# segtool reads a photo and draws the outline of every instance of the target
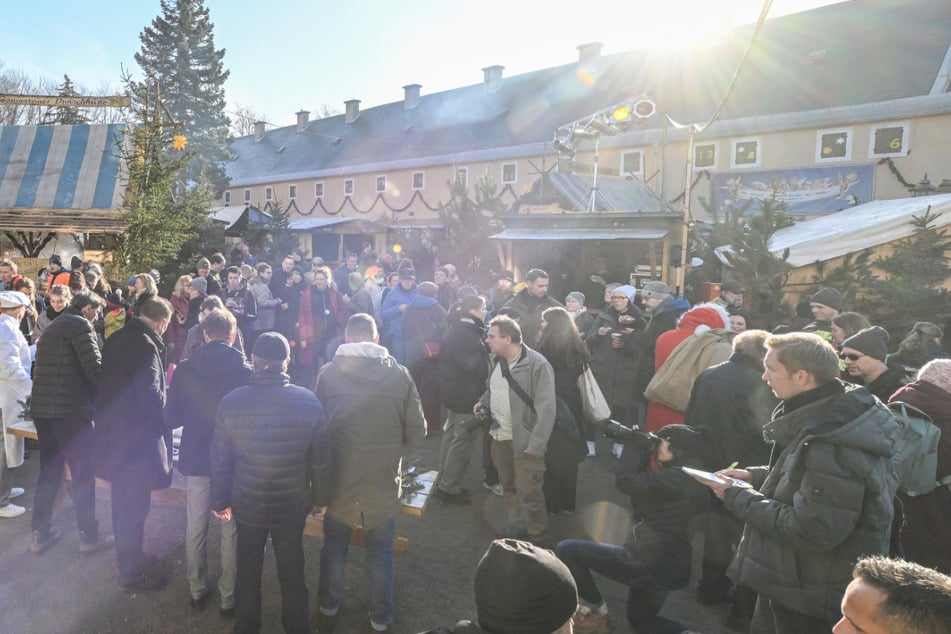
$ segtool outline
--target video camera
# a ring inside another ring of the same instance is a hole
[[[646,433],[630,427],[628,427],[615,420],[607,420],[603,425],[603,432],[604,436],[619,442],[630,444],[646,448],[651,452],[655,452],[663,439],[652,433]]]
[[[470,433],[483,426],[491,424],[492,420],[491,412],[485,406],[480,406],[472,417],[467,418],[457,423],[461,428]]]

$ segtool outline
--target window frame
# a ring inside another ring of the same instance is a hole
[[[907,157],[910,152],[910,120],[899,121],[880,124],[871,126],[869,132],[868,157],[876,159],[884,158]],[[902,144],[902,149],[896,152],[884,153],[875,153],[875,132],[881,129],[903,127]]]
[[[454,183],[458,183],[461,177],[462,183],[465,189],[468,189],[469,185],[468,174],[468,167],[457,167],[455,170],[454,179]]]
[[[816,144],[814,161],[818,164],[832,163],[837,162],[847,162],[852,160],[852,153],[854,137],[854,129],[850,126],[822,129],[816,131]],[[830,157],[822,157],[822,136],[844,134],[846,135],[844,156]]]
[[[223,198],[225,206],[230,206],[231,204],[231,198],[232,198],[230,190],[226,190],[224,193]]]
[[[250,204],[251,200],[251,189],[245,189],[244,192],[244,203],[249,204]]]
[[[325,186],[323,181],[315,182],[314,193],[315,199],[319,200],[323,198],[324,194]]]
[[[387,175],[377,175],[375,178],[375,189],[376,193],[385,193],[387,189]],[[382,178],[382,188],[380,187],[381,183]]]
[[[756,136],[750,136],[748,137],[739,137],[731,140],[730,165],[730,169],[753,169],[762,167],[763,157],[763,146],[762,137]],[[737,146],[743,143],[749,143],[751,142],[756,143],[757,150],[756,153],[756,159],[754,163],[744,164],[736,164],[736,156]]]
[[[719,156],[720,156],[718,143],[715,142],[694,144],[693,156],[691,158],[693,171],[708,170],[717,170],[718,166]],[[713,147],[713,155],[712,164],[707,166],[698,166],[696,160],[697,156],[696,155],[698,148],[706,147],[707,146]]]
[[[297,194],[297,188],[298,190],[297,184],[288,184],[288,196],[289,200],[296,200]]]
[[[411,186],[414,191],[421,191],[425,189],[425,171],[417,171],[412,173],[411,178]],[[416,178],[417,174],[420,178],[420,184],[418,187],[416,184]]]
[[[518,180],[518,162],[507,162],[501,164],[500,169],[500,183],[503,185],[511,184],[512,185],[516,184]],[[511,166],[513,171],[513,178],[508,180],[505,179],[505,168]]]
[[[645,160],[644,151],[641,147],[636,149],[630,149],[621,152],[619,159],[619,165],[618,169],[621,177],[634,176],[643,177],[645,168]],[[639,154],[638,171],[629,171],[625,170],[625,157],[634,154]]]
[[[353,178],[348,178],[343,181],[343,190],[345,196],[352,196],[355,191],[355,184]]]

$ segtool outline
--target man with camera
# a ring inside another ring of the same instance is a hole
[[[667,425],[655,434],[646,434],[611,421],[605,433],[625,444],[616,479],[616,487],[631,498],[633,534],[627,545],[619,546],[592,541],[572,539],[561,541],[555,549],[556,554],[568,567],[578,587],[579,608],[574,618],[574,632],[611,632],[607,607],[591,573],[596,572],[628,586],[627,619],[638,631],[663,632],[681,632],[687,628],[658,615],[668,593],[689,584],[691,566],[690,517],[708,509],[710,500],[709,492],[680,469],[681,466],[700,466],[699,457],[704,443],[701,433],[686,425]],[[656,472],[648,469],[652,457],[660,467]]]
[[[487,389],[472,410],[477,415],[482,407],[491,411],[492,460],[498,470],[506,499],[511,526],[499,536],[542,542],[547,530],[547,513],[543,491],[545,468],[545,452],[554,424],[556,411],[554,371],[545,357],[523,344],[520,325],[510,317],[499,316],[490,321],[487,344],[495,358]]]
[[[781,401],[763,432],[774,442],[769,466],[722,471],[720,481],[702,481],[720,498],[727,509],[746,523],[743,536],[730,570],[732,580],[759,593],[750,633],[828,632],[839,618],[841,598],[851,579],[852,564],[860,555],[887,553],[897,484],[891,461],[899,431],[891,412],[864,387],[847,386],[838,380],[838,358],[832,346],[814,333],[792,333],[768,337],[763,377]]]

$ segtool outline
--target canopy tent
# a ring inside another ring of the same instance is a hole
[[[124,231],[125,226],[121,216],[127,170],[121,156],[129,141],[123,124],[96,125],[0,126],[0,230],[11,231],[113,233]]]
[[[913,216],[922,216],[930,208],[932,214],[942,214],[935,223],[939,228],[951,224],[951,193],[931,196],[873,201],[822,217],[802,222],[777,231],[770,242],[770,251],[779,257],[788,247],[789,253],[788,263],[795,268],[815,263],[828,261],[841,256],[909,237],[915,232],[912,224]],[[728,263],[724,254],[732,251],[728,245],[716,248],[717,257],[724,263]]]
[[[212,209],[210,216],[213,221],[223,223],[226,233],[238,233],[247,231],[253,225],[270,225],[273,221],[271,215],[252,205],[237,205]]]

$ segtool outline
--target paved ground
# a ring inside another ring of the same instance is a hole
[[[22,517],[0,521],[0,632],[15,634],[43,633],[228,632],[232,623],[219,615],[215,597],[203,613],[189,607],[184,560],[184,508],[153,503],[146,530],[146,549],[161,555],[172,580],[162,592],[129,596],[116,590],[114,553],[110,551],[83,558],[78,555],[78,540],[72,503],[67,497],[59,506],[53,524],[63,532],[62,540],[41,557],[28,553],[32,499],[39,463],[37,451],[21,468],[12,471],[14,483],[25,487],[28,493],[17,501],[29,509]],[[480,462],[477,455],[468,473],[471,488],[478,492],[471,507],[446,506],[434,501],[422,517],[400,516],[397,532],[409,539],[409,552],[397,556],[396,619],[394,633],[412,634],[462,618],[476,618],[471,586],[474,568],[503,519],[503,500],[479,489],[481,478]],[[585,460],[579,474],[579,512],[552,517],[552,539],[588,536],[615,543],[623,542],[628,530],[628,508],[613,484],[614,461],[607,452],[607,441],[603,439],[603,455]],[[725,634],[726,607],[702,608],[692,601],[696,579],[690,587],[671,594],[662,613],[706,634]],[[348,563],[346,593],[337,631],[343,634],[366,632],[365,570],[360,549],[354,548]],[[262,632],[280,632],[280,598],[272,556],[265,564]],[[620,618],[613,631],[632,632],[623,619],[626,588],[603,580],[600,584],[613,614]],[[311,603],[314,608],[320,540],[304,538]],[[440,438],[428,438],[416,458],[423,469],[436,466]],[[104,532],[112,534],[108,491],[97,492],[97,514]],[[218,574],[214,558],[209,564],[212,575]],[[212,550],[217,547],[217,534],[212,534]]]

